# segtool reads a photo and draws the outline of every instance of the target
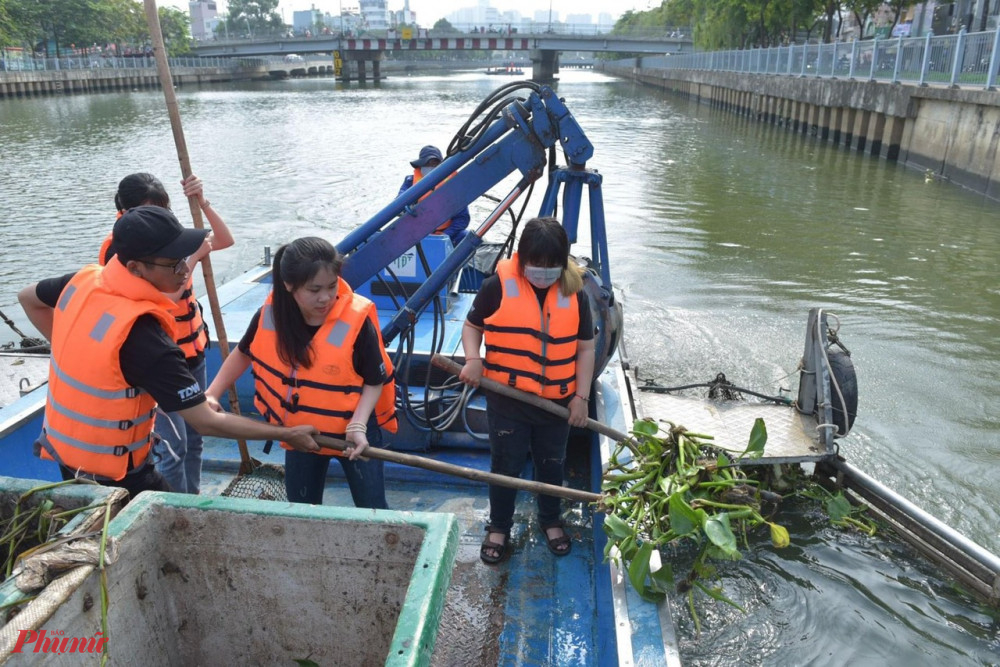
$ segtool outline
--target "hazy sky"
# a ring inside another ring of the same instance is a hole
[[[661,0],[490,0],[489,5],[500,11],[516,10],[526,17],[531,18],[536,10],[548,11],[551,5],[554,18],[557,13],[563,21],[568,13],[581,14],[591,13],[595,22],[599,13],[604,12],[610,13],[615,19],[627,10],[644,10],[652,6],[659,6]],[[462,8],[478,6],[478,0],[409,0],[410,9],[416,13],[419,25],[430,28],[436,20]],[[308,10],[312,6],[324,13],[338,15],[340,6],[357,8],[357,0],[281,0],[278,9],[279,13],[283,11],[285,23],[292,23],[292,11]],[[159,0],[159,4],[171,5],[187,11],[187,0]],[[388,0],[388,9],[393,10],[402,9],[404,0]],[[219,13],[225,12],[225,0],[219,0]]]

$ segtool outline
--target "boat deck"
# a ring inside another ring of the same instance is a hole
[[[16,352],[0,352],[0,408],[9,405],[25,393],[46,382],[49,368],[49,356]]]
[[[509,559],[497,566],[484,566],[478,555],[488,517],[488,487],[483,484],[386,462],[386,493],[390,509],[454,513],[460,530],[459,545],[431,664],[443,666],[477,664],[597,664],[601,647],[594,644],[599,622],[593,584],[595,554],[591,509],[580,503],[567,503],[566,519],[573,542],[571,554],[557,559],[548,550],[536,523],[534,495],[519,493],[511,539],[514,549]],[[207,440],[202,494],[222,493],[236,473],[239,458],[232,441],[213,438]],[[338,463],[331,464],[323,501],[327,505],[354,505]],[[590,463],[586,445],[575,447],[568,476],[569,486],[587,488]],[[480,467],[489,460],[481,452],[454,449],[424,455],[467,467]],[[248,443],[252,456],[262,462],[281,464],[284,454],[276,447],[264,457],[261,443]]]

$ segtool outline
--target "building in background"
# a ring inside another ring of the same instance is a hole
[[[597,30],[597,26],[593,21],[592,15],[588,13],[582,14],[567,14],[565,22],[567,31],[574,34],[595,34]]]
[[[322,25],[323,21],[322,13],[313,6],[308,10],[294,11],[292,17],[292,30],[297,35],[304,35],[307,31],[311,34],[317,34],[317,26]]]
[[[409,4],[409,0],[404,0],[404,4],[403,9],[393,12],[393,26],[415,26],[417,23],[416,14],[410,10]]]
[[[365,25],[365,29],[373,31],[384,31],[390,28],[389,13],[387,6],[387,0],[359,0],[360,12],[362,18]]]
[[[199,41],[212,39],[215,35],[215,30],[219,23],[216,0],[193,0],[189,2],[189,8],[192,38]]]

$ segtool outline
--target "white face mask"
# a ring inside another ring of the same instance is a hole
[[[563,270],[562,267],[539,267],[527,265],[524,268],[525,278],[534,286],[540,288],[547,288],[559,280]]]

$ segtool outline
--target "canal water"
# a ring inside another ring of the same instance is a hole
[[[808,308],[820,305],[836,315],[859,376],[859,415],[853,432],[839,444],[846,459],[995,553],[1000,551],[1000,300],[1000,225],[997,204],[928,176],[596,73],[565,71],[557,88],[596,147],[592,166],[603,174],[613,280],[625,294],[627,348],[640,376],[668,386],[708,381],[721,371],[735,384],[768,393],[796,387]],[[472,72],[440,76],[391,78],[377,85],[343,87],[330,78],[178,89],[179,105],[193,169],[206,183],[206,193],[236,235],[237,247],[212,256],[218,283],[234,277],[281,243],[307,233],[338,239],[391,201],[422,144],[445,146],[477,104],[501,82]],[[743,562],[723,565],[725,592],[746,611],[699,599],[701,633],[696,632],[682,597],[673,600],[684,660],[690,664],[996,664],[1000,657],[999,620],[893,539],[840,532],[809,510],[790,512],[793,547],[774,552],[765,541],[753,541]],[[160,91],[0,101],[0,226],[5,261],[0,266],[0,310],[26,327],[15,297],[21,286],[92,262],[115,214],[112,199],[118,179],[132,171],[149,171],[163,178],[181,211],[178,163]],[[493,207],[483,200],[472,207],[474,222]],[[0,324],[0,343],[16,338]]]

